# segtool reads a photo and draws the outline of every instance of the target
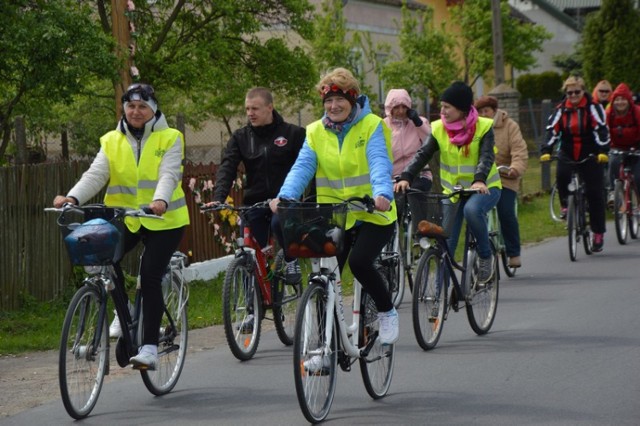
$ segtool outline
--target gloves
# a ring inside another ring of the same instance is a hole
[[[607,154],[601,153],[597,155],[597,162],[602,164],[604,163],[608,163],[609,159]]]
[[[422,126],[423,122],[419,115],[417,111],[413,109],[409,109],[407,112],[407,117],[413,122],[416,127],[418,127]]]
[[[547,153],[548,154],[542,154],[540,157],[540,162],[547,162],[551,160],[551,155]]]

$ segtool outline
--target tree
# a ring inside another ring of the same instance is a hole
[[[55,119],[52,109],[56,104],[69,105],[76,96],[85,92],[93,78],[109,79],[116,78],[117,60],[113,53],[114,42],[96,26],[90,9],[84,3],[73,0],[40,1],[14,0],[4,3],[0,12],[0,81],[0,132],[2,139],[0,146],[0,164],[9,145],[13,120],[18,115],[28,116],[28,124],[32,133],[50,130]]]
[[[493,67],[493,50],[491,26],[492,19],[491,0],[466,0],[451,8],[451,14],[454,21],[458,24],[462,36],[460,42],[463,53],[465,67],[464,72],[464,80],[472,85],[480,77],[486,78],[489,72]],[[531,69],[537,62],[533,55],[534,51],[542,51],[542,43],[553,36],[543,27],[535,24],[524,23],[510,17],[510,7],[507,0],[501,0],[501,16],[503,35],[503,47],[504,63],[511,65],[514,69],[524,71]]]
[[[455,41],[445,30],[443,25],[440,29],[435,27],[433,20],[433,9],[429,7],[419,13],[416,18],[405,3],[402,7],[402,19],[399,40],[402,55],[387,62],[382,66],[381,75],[385,82],[385,85],[391,88],[406,88],[414,99],[424,99],[429,91],[433,97],[437,97],[452,81],[458,78],[459,70],[454,51]]]
[[[640,12],[633,7],[634,1],[630,0],[604,0],[600,10],[587,16],[586,24],[582,32],[582,47],[580,51],[583,58],[583,70],[586,83],[591,87],[604,78],[615,84],[624,82],[634,88],[640,87],[640,73],[638,73],[638,65],[640,61],[640,45],[637,40],[640,29]]]

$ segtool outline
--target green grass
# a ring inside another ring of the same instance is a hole
[[[17,354],[30,351],[58,349],[60,332],[67,305],[72,295],[73,288],[69,293],[51,302],[39,303],[30,298],[24,298],[21,310],[9,312],[0,312],[0,355]],[[518,205],[522,245],[536,243],[550,237],[567,235],[563,223],[552,222],[548,212],[548,194],[525,198]],[[222,323],[222,304],[221,299],[223,280],[223,273],[211,281],[199,281],[190,283],[190,294],[188,315],[190,328],[200,328]],[[350,271],[345,270],[342,277],[344,294],[350,294],[353,280]],[[135,281],[130,279],[127,288],[132,289]]]

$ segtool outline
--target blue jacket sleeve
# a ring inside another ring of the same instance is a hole
[[[387,150],[383,129],[383,124],[381,121],[376,130],[372,135],[368,144],[366,153],[369,167],[373,196],[383,196],[390,201],[394,200],[392,174],[392,162]]]
[[[293,199],[298,199],[304,192],[308,184],[315,175],[317,168],[317,158],[316,154],[309,146],[306,139],[293,166],[287,175],[283,184],[279,191],[278,198]]]

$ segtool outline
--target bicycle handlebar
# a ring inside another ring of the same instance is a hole
[[[448,199],[458,195],[465,197],[468,197],[481,191],[477,189],[465,188],[459,185],[453,186],[453,192],[449,193],[450,194],[439,193],[425,192],[418,190],[410,188],[407,189],[407,193],[419,194],[423,194],[426,198],[441,199]]]
[[[635,148],[631,148],[630,150],[618,150],[616,149],[608,151],[610,155],[632,156],[640,156],[640,150],[636,150]]]
[[[557,160],[570,165],[577,165],[585,163],[590,160],[595,159],[596,155],[594,154],[589,154],[588,156],[581,160],[576,161],[574,160],[569,159],[565,157],[560,157],[556,155],[552,156],[552,160]]]
[[[70,203],[66,203],[61,207],[57,208],[55,207],[45,208],[44,211],[49,212],[54,212],[63,213],[67,211],[76,211],[84,214],[85,210],[92,209],[113,209],[116,213],[116,217],[123,217],[127,216],[132,217],[157,219],[164,220],[163,216],[154,215],[150,207],[143,207],[139,209],[133,209],[125,207],[113,207],[100,204],[92,204],[80,206]]]
[[[235,206],[231,204],[226,203],[222,203],[204,204],[199,207],[201,213],[224,210],[246,211],[258,208],[264,208],[268,207],[271,200],[269,199],[267,200],[258,202],[251,205],[245,206]]]

